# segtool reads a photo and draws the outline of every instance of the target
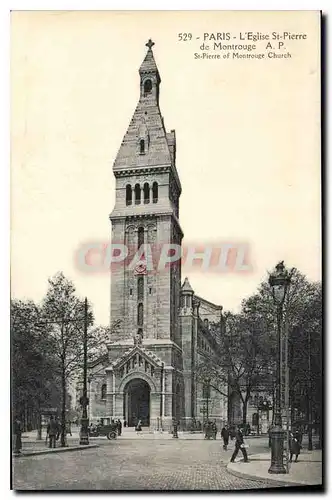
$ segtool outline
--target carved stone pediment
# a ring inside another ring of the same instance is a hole
[[[155,372],[161,369],[163,364],[161,360],[153,353],[147,350],[140,345],[136,345],[131,348],[115,361],[107,368],[107,371],[111,370],[117,372],[121,378],[133,371],[140,371],[149,375],[153,376]]]

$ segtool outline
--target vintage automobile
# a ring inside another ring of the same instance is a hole
[[[92,437],[106,436],[108,440],[115,439],[116,439],[118,435],[117,425],[114,423],[110,423],[112,424],[99,424],[94,426],[90,426],[89,429],[89,436]]]

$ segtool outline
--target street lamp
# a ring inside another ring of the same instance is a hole
[[[281,407],[281,368],[280,364],[281,354],[281,328],[283,305],[288,287],[290,282],[290,276],[284,265],[283,260],[277,264],[274,272],[269,277],[269,283],[272,289],[273,298],[277,308],[277,354],[276,377],[276,394],[275,417],[274,425],[271,431],[271,464],[268,472],[272,474],[282,474],[287,472],[284,466],[283,461],[284,433],[282,428]]]
[[[89,445],[89,434],[88,430],[89,420],[87,413],[87,407],[89,404],[89,399],[87,395],[87,337],[88,315],[88,305],[87,298],[85,298],[84,328],[84,338],[83,342],[84,346],[83,372],[83,394],[80,399],[80,403],[82,407],[81,429],[80,432],[80,445]]]

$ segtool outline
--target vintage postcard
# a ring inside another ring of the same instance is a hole
[[[11,274],[12,488],[16,490],[169,490],[258,490],[285,487],[322,488],[323,398],[321,238],[321,13],[317,11],[12,11],[11,16]]]

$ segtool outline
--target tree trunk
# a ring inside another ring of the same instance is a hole
[[[42,420],[41,416],[40,409],[38,409],[37,418],[37,440],[42,440]]]
[[[242,415],[242,420],[243,424],[246,424],[247,422],[247,412],[248,398],[246,397],[243,401],[243,403],[242,408],[243,406]]]
[[[25,401],[24,406],[24,432],[27,432],[28,430],[28,405],[27,401]]]
[[[291,428],[293,427],[295,419],[295,407],[294,394],[294,390],[292,389],[292,385],[290,385],[290,403],[291,411],[290,418]]]
[[[307,397],[307,412],[308,432],[308,449],[310,452],[313,448],[312,437],[312,404],[311,397],[312,399],[311,388],[311,380],[309,380],[309,383]]]
[[[66,383],[65,372],[65,368],[63,365],[62,370],[62,401],[61,422],[61,446],[64,447],[66,446],[66,394]]]

